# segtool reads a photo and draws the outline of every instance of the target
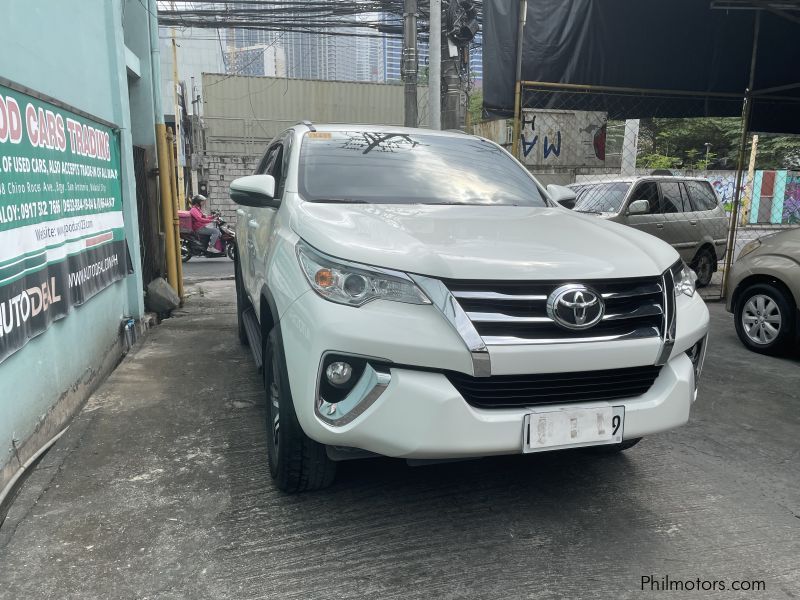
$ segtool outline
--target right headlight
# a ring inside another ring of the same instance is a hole
[[[754,239],[746,244],[741,250],[738,256],[737,260],[742,258],[760,247],[762,243],[760,239]]]
[[[692,297],[695,292],[696,275],[691,269],[683,260],[678,260],[671,268],[673,279],[675,286],[675,296],[678,297],[682,294]]]
[[[355,307],[359,307],[373,300],[381,299],[413,304],[431,304],[430,300],[404,273],[340,261],[321,254],[306,243],[299,241],[295,247],[299,263],[309,283],[316,293],[330,301]]]

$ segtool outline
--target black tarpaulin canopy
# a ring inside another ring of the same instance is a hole
[[[781,133],[800,133],[800,0],[527,0],[527,16],[523,35],[521,81],[639,90],[639,94],[592,93],[580,94],[580,105],[575,105],[575,94],[557,92],[522,98],[522,106],[606,111],[611,119],[663,117],[741,116],[742,104],[752,74],[750,131]],[[517,38],[519,0],[483,0],[483,86],[485,110],[497,116],[512,116],[515,104]],[[670,97],[669,102],[643,102],[643,95],[654,97],[660,94]]]

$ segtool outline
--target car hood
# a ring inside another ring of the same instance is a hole
[[[291,226],[300,237],[319,250],[332,256],[367,264],[435,277],[461,279],[591,279],[659,275],[679,258],[677,253],[668,245],[656,238],[633,229],[590,216],[578,215],[560,207],[544,208],[500,206],[404,205],[372,204],[335,204],[298,202],[291,218]]]

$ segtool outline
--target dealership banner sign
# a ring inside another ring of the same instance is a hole
[[[0,362],[50,326],[53,321],[67,316],[73,307],[84,303],[100,291],[127,274],[128,256],[124,235],[120,175],[120,145],[118,133],[111,128],[49,103],[0,85]]]

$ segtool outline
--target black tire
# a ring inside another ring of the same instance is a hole
[[[183,263],[187,263],[192,257],[192,255],[190,251],[188,242],[182,239],[181,244],[181,259]]]
[[[591,452],[597,454],[615,454],[631,448],[640,442],[643,438],[632,438],[634,439],[624,440],[622,443],[618,444],[595,446],[587,447],[586,449]]]
[[[243,285],[240,267],[238,260],[235,260],[234,268],[235,280],[236,305],[237,323],[237,332],[240,343],[245,346],[249,346],[249,340],[245,329],[243,313],[250,305],[250,303],[246,296]]]
[[[235,261],[235,246],[232,242],[228,242],[226,245],[226,254],[227,256],[230,260]]]
[[[292,493],[322,489],[333,484],[336,472],[336,463],[328,458],[324,445],[317,443],[306,436],[299,424],[291,395],[283,350],[277,333],[274,329],[268,337],[264,354],[264,377],[266,392],[267,412],[267,435],[268,457],[270,473],[278,488],[285,492]]]
[[[696,284],[698,288],[707,286],[710,282],[715,271],[717,261],[713,251],[707,248],[701,248],[692,261],[691,268],[694,270],[698,277]]]
[[[734,307],[734,321],[737,334],[744,345],[754,352],[771,355],[778,355],[784,352],[793,340],[796,324],[796,308],[792,299],[780,286],[770,283],[760,283],[749,286],[737,295]],[[746,327],[745,321],[751,324]]]

